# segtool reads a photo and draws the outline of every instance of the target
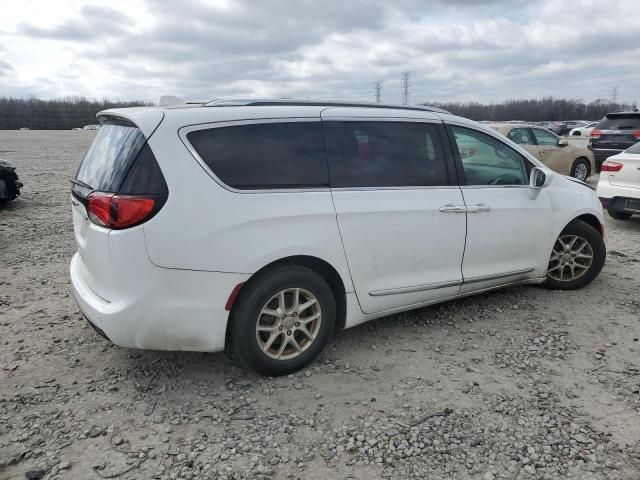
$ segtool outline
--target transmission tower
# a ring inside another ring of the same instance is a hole
[[[380,103],[381,101],[381,91],[383,84],[383,82],[381,81],[376,81],[375,83],[374,81],[375,91],[375,99],[376,103]]]
[[[402,102],[405,106],[409,103],[409,99],[410,79],[412,72],[410,71],[402,72],[401,89],[402,87]]]
[[[618,93],[618,86],[614,86],[612,90],[612,103],[615,105],[617,105]]]

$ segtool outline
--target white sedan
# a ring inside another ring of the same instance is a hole
[[[597,187],[597,193],[603,205],[608,211],[609,215],[616,219],[624,220],[628,219],[634,214],[640,214],[640,141],[623,152],[608,158],[602,165],[600,178]]]
[[[592,130],[596,127],[599,122],[592,122],[585,125],[574,128],[569,132],[569,136],[579,136],[588,137]]]

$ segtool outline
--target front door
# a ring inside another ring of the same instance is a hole
[[[342,116],[339,109],[330,109],[323,113],[329,156],[332,195],[348,264],[361,308],[368,314],[421,304],[457,295],[462,281],[461,266],[466,232],[465,209],[461,191],[455,181],[453,165],[443,149],[445,135],[442,123],[435,115],[422,121],[398,120],[384,118],[351,120]]]
[[[460,293],[465,293],[521,280],[545,276],[551,239],[551,210],[549,198],[543,189],[533,201],[529,196],[529,174],[532,164],[523,156],[497,138],[477,130],[461,126],[451,125],[449,130],[454,142],[454,151],[464,176],[462,190],[467,210],[467,238],[462,268],[464,283]],[[467,150],[471,148],[477,153],[472,162],[459,155],[460,146]]]
[[[567,153],[563,147],[559,146],[559,140],[561,139],[551,132],[543,129],[535,128],[531,128],[540,149],[540,157],[538,157],[546,166],[555,171],[564,175],[571,175],[572,160],[567,160]]]

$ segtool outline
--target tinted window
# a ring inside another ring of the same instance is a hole
[[[537,129],[532,129],[535,136],[536,140],[539,145],[558,145],[559,138],[552,133],[545,130]]]
[[[166,183],[162,173],[153,153],[149,146],[146,142],[126,176],[119,190],[120,194],[166,194],[168,191]]]
[[[524,158],[514,150],[496,139],[481,132],[460,127],[452,126],[455,141],[465,174],[465,184],[470,185],[528,185],[528,164]]]
[[[525,145],[534,143],[529,139],[529,134],[527,128],[514,128],[507,134],[508,138],[515,142],[515,143]]]
[[[438,138],[437,126],[423,123],[393,122],[343,122],[327,126],[330,160],[331,183],[332,187],[380,187],[403,186],[439,186],[448,184],[446,159]],[[334,141],[339,143],[333,146]]]
[[[103,125],[94,139],[79,167],[76,178],[96,190],[108,192],[117,192],[119,187],[131,165],[145,143],[146,139],[140,130],[136,126],[113,123]]]
[[[621,114],[619,115],[608,115],[604,118],[598,124],[596,128],[600,130],[631,130],[640,129],[640,114]]]
[[[328,187],[328,173],[324,138],[320,122],[256,124],[193,131],[187,135],[189,141],[207,165],[223,182],[232,187],[240,189]]]

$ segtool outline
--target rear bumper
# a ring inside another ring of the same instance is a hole
[[[597,194],[604,208],[612,208],[613,210],[623,212],[627,211],[625,207],[627,199],[636,200],[640,200],[640,188],[635,188],[613,185],[612,185],[605,179],[601,179],[597,187]],[[638,213],[635,211],[629,211],[629,213]]]
[[[157,267],[149,263],[144,272],[122,272],[123,277],[133,275],[137,280],[115,298],[109,299],[102,298],[93,291],[83,275],[82,258],[77,253],[71,261],[70,270],[72,290],[80,309],[90,323],[115,344],[123,347],[160,350],[219,351],[224,349],[228,313],[225,309],[225,304],[233,288],[239,283],[246,281],[249,275],[230,273],[206,272],[169,269]]]

